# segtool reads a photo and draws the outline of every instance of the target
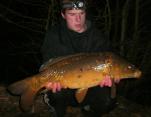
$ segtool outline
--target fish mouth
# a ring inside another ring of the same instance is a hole
[[[136,71],[134,75],[135,75],[136,78],[140,78],[142,74],[142,72],[140,71]]]

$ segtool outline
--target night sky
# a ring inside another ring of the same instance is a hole
[[[0,47],[1,47],[0,52],[1,55],[0,60],[0,83],[6,85],[18,80],[22,79],[28,76],[38,73],[38,70],[41,64],[40,48],[43,41],[46,30],[47,21],[48,17],[48,8],[51,1],[41,0],[0,0],[0,40],[1,38]],[[131,39],[134,35],[135,26],[134,23],[134,10],[136,6],[134,2],[130,3],[128,11],[127,25],[125,36],[125,40],[121,43],[118,42],[122,40],[121,39],[120,32],[122,23],[117,23],[119,30],[115,33],[115,26],[116,20],[113,18],[116,16],[120,16],[119,13],[123,7],[126,0],[116,0],[116,3],[110,0],[110,5],[112,16],[112,20],[113,22],[111,27],[106,30],[110,30],[110,37],[116,51],[118,52],[120,48],[124,44],[124,50],[123,55],[133,63],[137,65],[143,72],[143,76],[136,87],[138,91],[134,90],[130,93],[125,95],[134,95],[141,98],[137,101],[142,102],[142,100],[147,100],[142,103],[147,104],[151,104],[151,103],[147,103],[151,97],[151,84],[150,86],[151,80],[150,76],[151,74],[151,22],[150,24],[151,16],[151,6],[150,8],[151,3],[150,0],[140,0],[139,18],[138,22],[137,27],[140,32],[139,35],[137,32],[136,35],[140,38],[135,41]],[[101,23],[105,21],[98,15],[99,9],[101,14],[103,14],[100,7],[106,4],[105,0],[89,0],[89,2],[94,4],[89,4],[88,11],[90,11],[89,17],[94,21],[99,24],[100,28],[105,27]],[[53,15],[51,14],[50,24],[57,19],[52,17]],[[53,9],[54,16],[56,16],[58,12],[56,9]],[[119,11],[116,11],[117,6],[116,6],[119,1]],[[130,52],[130,51],[137,54],[133,55],[131,52],[129,55],[126,53]],[[97,18],[92,15],[97,15]],[[56,6],[52,6],[56,8]]]

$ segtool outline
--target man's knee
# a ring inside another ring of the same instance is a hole
[[[74,104],[75,102],[75,101],[73,97],[74,93],[73,91],[69,90],[62,90],[62,91],[54,93],[53,93],[50,91],[46,92],[44,96],[44,101],[49,107],[50,111],[54,111],[55,114],[56,112],[57,117],[63,117],[65,114],[67,106],[71,104],[72,105],[76,105]]]
[[[88,95],[87,95],[85,100],[84,103],[85,104],[87,105],[87,103],[90,107],[91,112],[95,112],[94,113],[96,116],[97,117],[97,115],[99,116],[110,111],[111,110],[116,106],[116,98],[112,99],[111,97],[111,93],[110,88],[105,88],[95,87],[97,88],[92,88],[88,93]]]

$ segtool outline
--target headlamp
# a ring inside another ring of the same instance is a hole
[[[78,0],[77,1],[73,1],[67,2],[62,4],[62,9],[66,9],[68,8],[71,9],[69,8],[74,9],[86,9],[86,6],[84,1]]]

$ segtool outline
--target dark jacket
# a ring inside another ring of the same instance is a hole
[[[68,55],[76,53],[87,52],[99,52],[106,51],[110,50],[110,46],[109,39],[99,30],[92,24],[88,21],[87,25],[88,27],[86,31],[82,33],[78,33],[68,29],[65,23],[65,21],[63,21],[59,24],[49,29],[48,30],[46,34],[44,42],[42,46],[41,50],[43,61],[44,62],[45,62],[51,58],[55,58],[61,56]]]
[[[55,58],[61,56],[84,52],[97,52],[108,51],[110,50],[110,46],[109,39],[104,36],[101,32],[101,31],[97,29],[94,25],[89,22],[87,24],[88,27],[86,31],[82,33],[79,33],[69,30],[66,26],[65,22],[62,22],[61,24],[51,28],[48,30],[41,50],[43,59],[43,62],[45,62],[52,58]],[[113,101],[110,97],[110,92],[109,88],[102,88],[98,87],[94,87],[89,89],[84,101],[79,105],[81,106],[86,105],[90,105],[92,112],[90,116],[91,117],[97,117],[99,116],[110,109],[111,109]],[[62,117],[64,116],[67,105],[78,106],[79,106],[75,98],[75,90],[67,89],[65,89],[61,91],[56,93],[51,93],[51,91],[47,93],[47,96],[49,100],[49,105],[53,106],[55,109],[56,114],[57,112],[57,117]]]

